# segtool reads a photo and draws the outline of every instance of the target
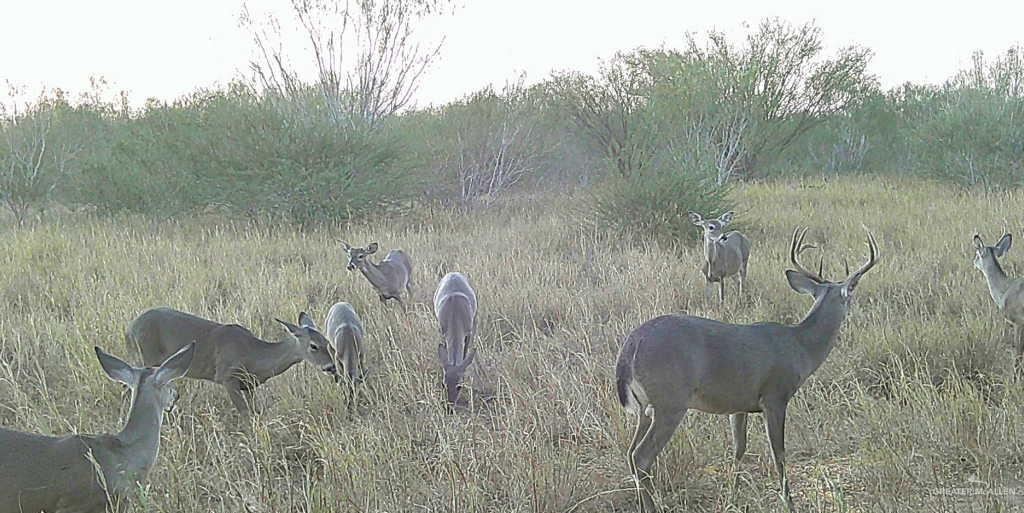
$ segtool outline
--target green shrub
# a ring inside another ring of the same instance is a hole
[[[728,186],[719,186],[705,173],[676,169],[666,166],[652,166],[643,173],[625,177],[617,175],[611,176],[593,188],[588,212],[583,213],[588,220],[599,228],[620,230],[632,233],[645,234],[664,241],[694,240],[701,234],[691,225],[687,213],[694,210],[705,216],[717,216],[729,209]]]

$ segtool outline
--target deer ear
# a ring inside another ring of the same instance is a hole
[[[307,327],[311,328],[316,329],[316,325],[306,312],[300,312],[298,318],[299,326]]]
[[[375,253],[378,249],[379,248],[379,244],[377,242],[373,242],[368,245],[366,249],[366,254],[371,254]]]
[[[985,245],[981,238],[979,234],[974,234],[973,238],[973,242],[974,246],[977,250],[982,250],[985,246]]]
[[[997,252],[997,256],[1001,257],[1003,255],[1009,250],[1012,244],[1012,237],[1010,233],[1005,233],[1000,239],[995,246]]]
[[[691,223],[698,226],[703,226],[701,224],[703,220],[701,215],[695,212],[691,211],[687,213],[691,222]]]
[[[793,270],[786,270],[786,277],[792,289],[799,293],[813,295],[819,285],[815,280],[800,272]]]
[[[164,361],[156,372],[155,379],[160,383],[165,384],[173,380],[183,377],[188,372],[194,356],[196,343],[194,342],[180,349]]]
[[[734,211],[728,211],[720,216],[719,219],[723,224],[730,224],[732,220],[734,215]]]
[[[106,353],[98,347],[94,347],[98,359],[103,369],[110,379],[117,381],[130,386],[135,386],[137,377],[137,370],[122,360]]]
[[[305,330],[303,328],[279,319],[275,318],[274,320],[279,323],[283,325],[289,332],[293,336],[297,338],[301,337],[305,334]]]

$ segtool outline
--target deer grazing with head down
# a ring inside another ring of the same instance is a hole
[[[974,266],[984,274],[987,282],[990,294],[999,310],[1007,321],[1013,324],[1015,330],[1014,347],[1015,352],[1014,367],[1015,376],[1020,377],[1024,372],[1024,279],[1008,277],[997,260],[1007,253],[1012,244],[1012,236],[1006,232],[994,246],[987,246],[978,234],[974,234],[973,241],[975,251]]]
[[[385,302],[389,299],[396,299],[404,310],[405,304],[400,297],[404,289],[411,297],[413,284],[411,280],[412,270],[411,260],[405,252],[399,249],[390,250],[379,264],[373,263],[368,257],[377,252],[379,245],[375,241],[364,248],[353,247],[345,241],[340,242],[348,257],[347,269],[351,271],[357,268],[377,291],[381,302]]]
[[[355,385],[363,381],[365,374],[363,359],[364,354],[363,343],[364,333],[360,318],[350,304],[345,302],[339,302],[331,306],[326,318],[324,335],[320,335],[329,342],[340,365],[340,369],[336,376],[336,380],[347,379],[350,394],[354,399]],[[310,322],[307,327],[319,335],[318,328]]]
[[[703,229],[704,251],[704,259],[701,270],[708,286],[716,282],[719,284],[719,290],[720,302],[724,302],[725,278],[731,276],[737,276],[739,294],[742,294],[747,272],[747,266],[750,250],[750,244],[747,238],[741,233],[737,231],[723,232],[732,221],[734,213],[730,211],[723,214],[719,217],[705,220],[701,215],[695,212],[689,212],[689,218],[693,224]]]
[[[476,295],[464,274],[457,272],[449,272],[440,281],[434,296],[434,309],[444,341],[438,346],[438,355],[443,371],[443,382],[449,403],[453,405],[457,404],[461,385],[466,370],[475,357],[475,349],[470,349],[475,334],[477,303]]]
[[[185,345],[196,342],[196,356],[186,377],[212,381],[225,387],[232,402],[239,413],[246,417],[251,416],[254,389],[269,379],[281,374],[299,362],[305,361],[330,374],[336,375],[337,371],[332,346],[313,326],[311,319],[304,313],[299,313],[299,326],[275,318],[292,336],[286,342],[270,343],[257,338],[251,331],[237,324],[222,324],[166,307],[157,307],[145,311],[131,322],[126,332],[126,338],[129,348],[138,348],[145,363],[151,365],[162,360]]]
[[[185,375],[193,359],[195,345],[189,343],[172,354],[155,367],[135,368],[95,347],[95,352],[105,373],[113,380],[123,383],[131,390],[131,407],[125,427],[117,435],[70,435],[58,437],[26,433],[0,428],[0,513],[42,512],[49,513],[95,513],[122,508],[128,498],[136,495],[158,456],[163,413],[173,407],[178,394],[171,382]]]
[[[636,416],[638,423],[628,451],[628,464],[636,482],[640,512],[657,511],[652,494],[651,467],[689,409],[730,416],[735,459],[738,463],[746,451],[747,414],[759,412],[763,415],[782,494],[787,508],[793,509],[784,467],[784,429],[787,405],[802,384],[826,359],[834,345],[859,281],[877,263],[878,249],[873,236],[868,232],[869,259],[842,281],[832,282],[804,268],[798,261],[806,230],[794,231],[789,258],[797,270],[786,270],[786,277],[793,291],[814,297],[813,307],[797,325],[788,325],[768,322],[746,325],[732,324],[686,315],[665,315],[646,322],[631,332],[620,350],[615,369],[619,402]]]

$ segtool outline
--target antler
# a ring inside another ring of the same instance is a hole
[[[809,228],[797,228],[794,232],[791,245],[790,256],[791,263],[795,266],[798,271],[818,282],[825,282],[821,275],[823,264],[823,259],[819,261],[819,272],[815,273],[807,269],[798,262],[798,255],[805,250],[809,248],[815,248],[816,246],[812,244],[803,244],[804,238]]]
[[[860,277],[869,270],[877,263],[878,251],[877,243],[872,233],[866,227],[864,227],[867,232],[867,244],[869,248],[869,256],[868,261],[847,277],[847,281],[851,286],[855,286]]]

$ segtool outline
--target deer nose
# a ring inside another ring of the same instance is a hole
[[[324,366],[324,371],[331,374],[337,375],[337,368],[335,364],[331,364],[325,367]]]
[[[347,266],[347,268],[349,271],[354,270],[356,266],[353,264],[349,263]]]

